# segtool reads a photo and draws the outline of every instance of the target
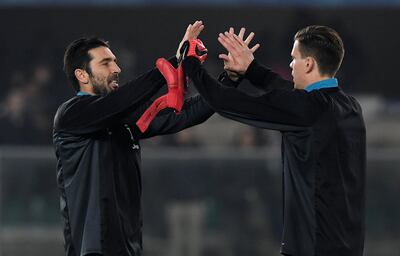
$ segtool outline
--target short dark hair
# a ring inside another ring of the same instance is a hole
[[[319,67],[319,71],[321,75],[327,75],[334,76],[339,69],[343,59],[345,50],[342,40],[337,32],[331,28],[326,26],[317,25],[313,25],[304,28],[300,30],[295,34],[294,39],[299,42],[299,50],[303,58],[310,56],[316,59]]]
[[[95,48],[104,46],[105,47],[110,48],[109,44],[108,42],[96,37],[85,37],[78,39],[69,44],[65,52],[64,57],[64,71],[66,75],[73,87],[76,92],[80,90],[79,82],[75,76],[75,69],[82,69],[86,71],[91,75],[91,70],[89,64],[92,58],[89,53],[90,50]]]

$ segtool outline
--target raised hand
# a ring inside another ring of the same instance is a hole
[[[203,22],[201,21],[196,21],[192,24],[189,24],[181,41],[178,47],[176,54],[176,57],[179,61],[180,55],[180,49],[185,41],[196,39],[197,39],[198,36],[204,28]]]
[[[229,76],[234,80],[243,75],[246,71],[251,62],[255,59],[253,54],[260,46],[260,44],[256,44],[251,48],[247,47],[254,37],[255,34],[252,31],[243,42],[243,37],[245,33],[245,28],[241,28],[238,35],[234,34],[234,29],[230,28],[229,32],[220,33],[218,39],[218,40],[224,47],[228,52],[228,54],[220,54],[218,57],[224,61],[224,68],[228,73]]]
[[[228,62],[224,60],[224,68],[228,75],[230,79],[234,81],[238,81],[240,77],[240,76],[238,73],[228,70],[226,65],[227,65]],[[239,36],[242,40],[246,29],[243,27],[242,27],[239,32],[238,36]],[[254,36],[254,34],[252,31],[246,40],[250,42]],[[232,58],[232,56],[228,51],[228,55],[227,55],[230,62],[234,61]],[[234,28],[232,27],[230,27],[229,32],[230,34],[234,34]]]

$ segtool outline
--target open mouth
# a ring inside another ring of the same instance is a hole
[[[119,88],[119,85],[117,80],[114,80],[109,83],[109,84],[112,89],[115,90]]]
[[[109,79],[109,86],[110,86],[112,90],[114,90],[118,89],[119,85],[119,79],[118,74],[113,74]]]

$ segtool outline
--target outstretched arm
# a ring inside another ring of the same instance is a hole
[[[191,57],[184,59],[183,66],[185,73],[189,75],[198,91],[215,111],[225,116],[227,115],[240,117],[244,120],[249,120],[241,122],[251,124],[255,121],[266,122],[285,125],[303,126],[307,126],[311,124],[316,116],[316,112],[321,111],[317,104],[308,93],[302,90],[273,89],[260,96],[256,97],[245,94],[234,88],[226,87],[209,75],[207,71],[201,66],[199,61],[196,58]],[[264,77],[268,80],[277,76],[271,71],[256,71],[256,75]]]
[[[67,131],[79,134],[85,134],[94,132],[105,128],[109,126],[124,114],[135,110],[152,97],[161,87],[165,82],[164,78],[157,70],[153,69],[152,71],[142,75],[122,86],[119,89],[104,96],[99,95],[93,96],[78,96],[69,101],[68,105],[62,105],[57,113],[55,121],[55,130]]]

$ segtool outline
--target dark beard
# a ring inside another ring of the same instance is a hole
[[[108,93],[106,86],[108,85],[104,85],[103,86],[102,81],[97,81],[97,79],[91,74],[89,74],[89,76],[91,80],[93,88],[93,92],[97,95],[99,95],[104,96],[108,94]]]
[[[103,86],[100,86],[96,84],[93,84],[93,90],[96,95],[99,95],[104,96],[108,94],[108,93],[107,89]]]
[[[99,95],[104,96],[110,93],[110,92],[111,91],[107,90],[107,85],[112,82],[110,81],[116,80],[118,83],[119,79],[119,75],[117,74],[113,74],[106,79],[106,81],[96,81],[96,78],[90,73],[89,72],[89,76],[91,80],[93,86],[93,90],[96,95]],[[103,85],[102,82],[106,83],[108,83]],[[98,83],[99,82],[101,83]]]

